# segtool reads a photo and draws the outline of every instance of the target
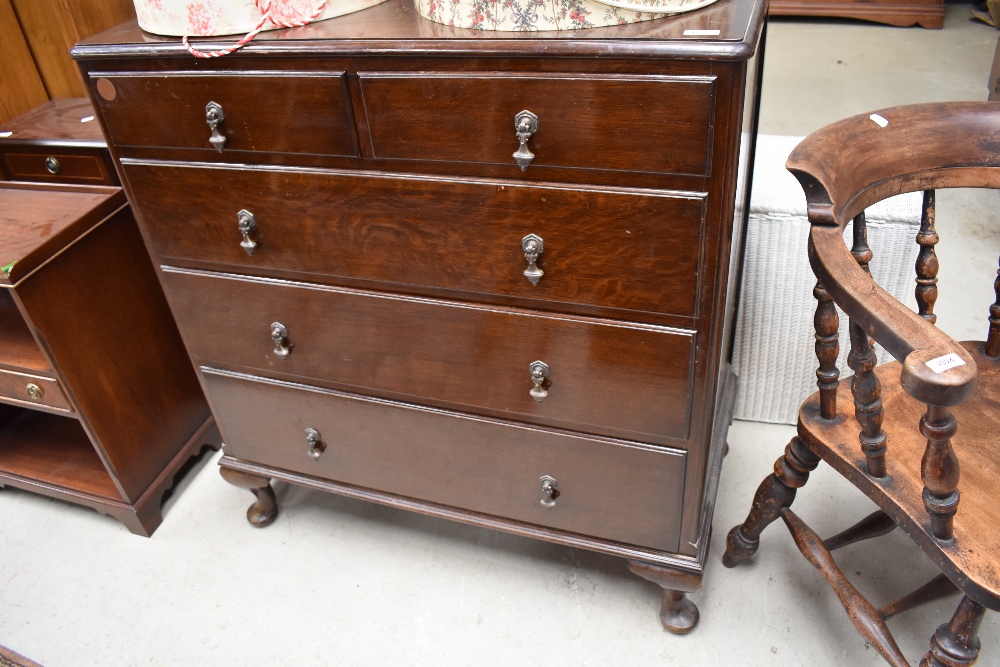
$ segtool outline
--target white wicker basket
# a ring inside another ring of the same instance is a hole
[[[787,157],[801,137],[759,135],[757,143],[743,279],[735,337],[733,365],[740,381],[735,415],[737,419],[781,423],[795,423],[799,406],[816,389],[813,317],[816,303],[811,293],[816,282],[807,259],[808,223],[804,193],[795,178],[783,167]],[[918,249],[915,239],[919,227],[922,199],[920,193],[906,194],[882,202],[867,210],[869,244],[875,256],[870,265],[875,281],[903,303],[914,307],[914,264]],[[847,335],[847,318],[841,313],[840,341],[841,349],[838,364],[842,377],[852,374],[846,363],[850,344]],[[880,362],[890,360],[887,352],[876,345]]]

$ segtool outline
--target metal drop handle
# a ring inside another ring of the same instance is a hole
[[[319,459],[322,454],[326,449],[326,445],[322,442],[320,433],[316,430],[312,428],[305,428],[306,441],[308,448],[307,453],[314,461]]]
[[[256,232],[257,226],[254,214],[244,209],[239,211],[237,215],[239,230],[242,235],[242,239],[240,246],[246,251],[248,255],[252,256],[257,246],[257,242],[251,236]]]
[[[544,249],[544,243],[542,238],[534,234],[529,234],[522,239],[522,249],[529,266],[522,272],[533,286],[537,286],[544,274],[544,271],[538,267],[536,263]]]
[[[209,139],[209,141],[218,152],[222,152],[227,139],[219,130],[219,126],[225,119],[225,115],[222,106],[213,101],[207,104],[206,109],[206,121],[212,133]]]
[[[527,147],[527,142],[538,129],[538,116],[527,110],[523,110],[516,115],[514,121],[516,135],[520,144],[518,150],[512,155],[522,171],[526,170],[535,156]]]
[[[548,391],[542,386],[544,382],[550,375],[550,369],[548,365],[541,361],[536,361],[530,364],[529,369],[533,386],[529,393],[536,403],[541,403],[548,395]]]
[[[540,479],[541,489],[543,497],[540,500],[540,504],[547,509],[551,509],[556,505],[556,500],[561,494],[557,487],[557,480],[549,475],[543,475]]]
[[[286,327],[278,321],[271,324],[271,338],[275,346],[274,353],[280,358],[285,359],[290,355],[293,346],[288,341],[288,331]]]

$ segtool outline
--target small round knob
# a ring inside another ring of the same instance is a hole
[[[40,400],[43,396],[44,392],[39,386],[33,383],[26,384],[26,390],[27,394],[31,399],[36,400]]]
[[[59,174],[61,170],[61,166],[59,161],[54,157],[47,157],[44,162],[46,170],[51,174],[55,175]]]

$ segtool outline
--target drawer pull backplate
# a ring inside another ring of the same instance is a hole
[[[280,358],[284,359],[288,357],[292,350],[292,346],[288,341],[288,331],[286,327],[278,321],[271,324],[271,338],[275,346],[274,353]]]
[[[529,365],[529,368],[533,385],[529,393],[536,403],[541,403],[548,395],[548,391],[542,385],[545,380],[550,376],[550,369],[548,365],[541,361],[536,361]]]
[[[258,244],[253,240],[252,236],[256,231],[257,226],[255,216],[247,210],[243,209],[238,212],[237,216],[238,220],[239,230],[242,235],[241,247],[246,251],[248,255],[252,256]]]
[[[224,121],[225,117],[222,106],[212,100],[206,107],[206,121],[212,133],[209,141],[217,151],[221,153],[226,142],[226,138],[219,130],[219,125]]]
[[[555,506],[556,500],[559,496],[560,492],[557,487],[557,480],[549,475],[544,475],[539,479],[543,496],[540,501],[540,504],[547,509],[551,509]]]
[[[540,255],[544,249],[543,239],[535,234],[529,234],[522,239],[522,247],[528,266],[523,273],[532,285],[536,286],[544,275],[544,271],[538,267],[536,263]]]
[[[515,117],[515,126],[516,134],[520,144],[519,148],[513,155],[517,163],[522,171],[526,170],[535,156],[527,147],[527,142],[538,129],[538,117],[530,111],[525,110],[518,113]]]

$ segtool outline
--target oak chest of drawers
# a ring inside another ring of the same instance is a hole
[[[193,59],[178,42],[122,26],[77,46],[78,58],[159,275],[224,437],[223,477],[255,493],[249,521],[266,526],[278,513],[268,480],[276,479],[625,557],[633,571],[664,586],[662,620],[677,633],[693,628],[698,611],[684,595],[700,585],[735,383],[728,361],[758,90],[764,6],[752,0],[725,0],[693,14],[631,26],[554,34],[471,33],[424,21],[403,0],[393,0],[372,9],[292,31],[269,33],[235,54],[216,60]]]

